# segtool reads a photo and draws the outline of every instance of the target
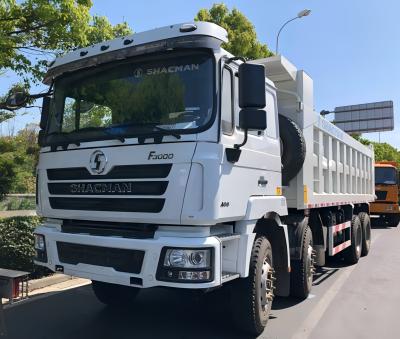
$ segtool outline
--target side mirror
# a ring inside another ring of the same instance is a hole
[[[12,109],[17,109],[23,107],[27,102],[29,98],[29,94],[25,91],[18,91],[10,93],[6,99],[6,106]]]
[[[267,126],[267,122],[266,113],[264,110],[260,110],[249,108],[245,109],[242,109],[239,114],[239,127],[244,130],[265,130]]]
[[[40,124],[40,128],[41,130],[45,130],[46,129],[49,115],[50,109],[51,98],[49,97],[43,97],[42,106],[41,117]]]
[[[264,108],[266,105],[265,78],[265,69],[263,65],[255,64],[244,63],[239,66],[239,104],[240,108]]]
[[[42,146],[40,147],[44,146],[45,138],[45,131],[41,129],[40,131],[39,129],[38,138],[38,142],[39,146]]]

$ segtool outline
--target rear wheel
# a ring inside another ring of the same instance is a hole
[[[371,221],[369,216],[367,212],[363,212],[359,213],[359,215],[360,220],[362,229],[362,247],[361,256],[365,256],[368,255],[370,249],[371,241]]]
[[[343,257],[346,263],[351,264],[349,265],[355,264],[358,262],[361,255],[362,249],[362,230],[360,218],[356,215],[353,215],[351,225],[351,246],[347,248],[343,252]]]
[[[253,245],[248,277],[233,281],[231,287],[231,295],[232,311],[235,322],[239,328],[253,335],[258,335],[262,333],[268,321],[273,299],[274,281],[274,275],[272,255],[272,249],[270,243],[266,237],[261,236],[256,239]]]
[[[398,214],[390,214],[389,216],[388,214],[389,226],[393,227],[397,227],[400,221],[400,215]]]
[[[307,226],[304,232],[302,242],[302,260],[293,260],[291,264],[292,268],[291,271],[291,283],[290,287],[291,295],[299,298],[303,299],[307,298],[310,292],[312,287],[314,268],[313,240],[311,230],[309,226]]]
[[[133,303],[133,302],[140,290],[140,288],[126,286],[108,283],[97,281],[92,281],[92,288],[94,293],[98,300],[104,304],[114,307],[119,306],[127,306]]]

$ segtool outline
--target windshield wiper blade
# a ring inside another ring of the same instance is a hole
[[[58,142],[57,141],[50,144],[50,146],[56,147],[61,146],[65,148],[66,148],[71,144],[75,145],[79,147],[80,146],[80,142],[72,139],[70,138],[69,134],[68,134],[64,132],[51,132],[53,133],[48,133],[47,136],[55,136],[56,138],[60,137],[64,139],[66,143]]]
[[[161,127],[157,126],[153,126],[154,130],[155,128],[156,130],[161,132],[165,135],[169,135],[174,136],[177,140],[181,139],[181,135],[179,133],[172,131],[174,130],[165,129]]]
[[[125,137],[119,134],[114,133],[112,127],[85,127],[75,131],[73,132],[90,131],[96,131],[101,132],[105,134],[109,135],[123,143],[125,142]]]

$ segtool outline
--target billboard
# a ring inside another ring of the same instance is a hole
[[[334,111],[335,115],[334,122],[335,125],[348,133],[364,133],[373,132],[390,131],[394,129],[394,124],[393,101],[381,101],[383,102],[378,102],[355,105],[344,106],[336,107]]]

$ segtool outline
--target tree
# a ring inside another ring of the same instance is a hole
[[[92,17],[89,12],[92,5],[92,0],[26,0],[22,2],[14,0],[1,0],[0,5],[0,71],[11,70],[23,77],[25,81],[29,83],[31,77],[35,82],[42,77],[47,61],[57,55],[75,48],[85,46],[118,36],[128,35],[132,32],[126,23],[119,24],[112,26],[106,18],[97,16]]]
[[[27,89],[33,83],[37,83],[43,77],[48,61],[65,52],[119,36],[123,36],[133,33],[126,22],[114,26],[110,24],[107,18],[102,16],[91,16],[89,12],[92,5],[92,0],[27,0],[23,1],[11,0],[0,0],[0,74],[11,70],[21,77],[22,83],[17,86]],[[15,112],[0,111],[0,122],[15,116]],[[4,102],[4,97],[0,101]]]
[[[266,44],[263,44],[258,40],[254,25],[237,9],[229,10],[225,4],[219,3],[221,4],[215,4],[209,9],[201,9],[197,14],[195,18],[196,21],[203,21],[212,22],[226,29],[228,33],[229,42],[222,45],[225,49],[236,56],[240,56],[250,59],[255,59],[268,57],[274,55],[268,48]]]
[[[367,139],[363,138],[359,135],[353,135],[354,138],[363,144],[368,146],[369,145],[373,145],[374,149],[375,159],[375,161],[394,161],[398,164],[398,168],[400,168],[400,151],[398,150],[394,147],[387,143],[380,143],[371,141]]]

